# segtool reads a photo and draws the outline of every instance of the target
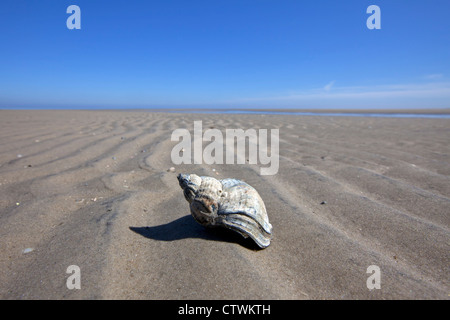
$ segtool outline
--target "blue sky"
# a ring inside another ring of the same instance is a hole
[[[0,8],[0,108],[136,108],[149,107],[274,108],[435,108],[450,107],[450,1],[446,0],[340,0],[325,1],[275,0],[154,0],[140,1],[70,0],[1,0]],[[81,30],[69,30],[66,25],[68,5],[77,4],[81,10]],[[381,10],[381,30],[369,30],[366,25],[368,5],[377,4]]]

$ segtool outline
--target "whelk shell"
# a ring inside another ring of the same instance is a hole
[[[246,238],[251,237],[259,247],[264,248],[270,245],[272,230],[272,225],[270,224],[264,203],[257,191],[251,186],[244,182],[236,179],[227,179],[219,180],[212,177],[200,176],[193,174],[179,174],[178,179],[186,199],[190,204],[191,214],[197,222],[207,227],[214,226],[224,227],[236,231]]]

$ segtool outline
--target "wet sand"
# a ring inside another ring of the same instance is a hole
[[[163,113],[139,111],[0,111],[0,299],[448,299],[450,292],[449,282],[450,242],[450,119],[431,119],[265,115]],[[193,221],[176,177],[178,173],[193,173],[224,178],[242,179],[256,188],[264,200],[274,232],[271,246],[258,251],[252,243],[231,232],[208,230]],[[279,173],[271,176],[260,176],[260,165],[221,164],[173,165],[170,152],[177,142],[171,142],[171,133],[179,127],[193,131],[194,120],[203,120],[203,129],[280,129]],[[69,265],[79,265],[81,273],[81,289],[69,290],[66,285]],[[377,265],[381,273],[381,289],[367,289],[367,267]]]

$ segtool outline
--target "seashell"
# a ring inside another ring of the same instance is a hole
[[[272,232],[272,225],[270,224],[264,203],[257,191],[251,186],[244,182],[236,179],[225,179],[219,180],[212,177],[200,176],[193,174],[179,174],[177,178],[182,189],[186,199],[190,204],[191,214],[197,222],[205,226],[210,227],[218,226],[227,228],[235,231],[241,234],[244,238],[250,237],[262,248],[269,246]]]

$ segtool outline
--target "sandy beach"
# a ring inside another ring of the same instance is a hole
[[[311,116],[165,113],[138,111],[26,111],[0,110],[0,299],[355,299],[449,299],[450,231],[450,119],[433,119]],[[177,173],[192,173],[223,178],[242,179],[257,189],[265,203],[273,231],[272,245],[263,250],[256,249],[251,242],[232,232],[206,229],[193,220],[177,179]],[[174,129],[185,128],[192,131],[195,120],[203,120],[203,129],[279,129],[279,169],[276,175],[260,175],[260,164],[172,164],[171,150],[177,143],[170,140]],[[66,269],[72,265],[80,266],[81,289],[68,289],[66,283],[69,276]],[[367,267],[379,266],[381,278],[380,289],[369,289]]]

